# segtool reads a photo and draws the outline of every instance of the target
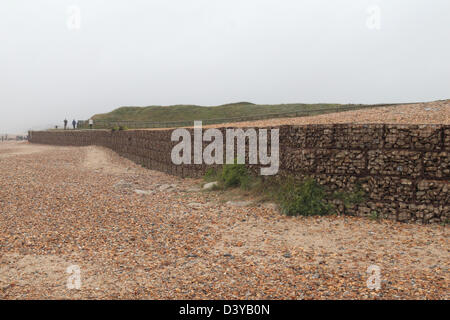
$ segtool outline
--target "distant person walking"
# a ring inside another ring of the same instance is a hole
[[[72,121],[73,128],[75,131],[77,123],[75,119]]]
[[[93,127],[93,120],[91,119],[89,119],[89,128],[92,129]]]
[[[68,120],[66,119],[64,119],[64,130],[68,129],[67,128]]]

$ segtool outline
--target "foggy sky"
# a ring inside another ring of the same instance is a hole
[[[305,102],[367,103],[425,101],[450,98],[450,0],[170,0],[1,0],[0,5],[0,133],[19,133],[32,128],[43,128],[62,123],[62,119],[86,119],[93,114],[111,111],[120,106],[136,106],[186,104],[213,105],[242,101],[267,104]],[[370,15],[368,8],[375,5],[380,9],[380,30],[366,25]],[[80,28],[71,28],[67,23],[74,13],[67,9],[73,5],[80,9]]]

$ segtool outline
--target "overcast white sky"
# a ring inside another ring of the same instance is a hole
[[[450,1],[445,0],[75,0],[1,0],[0,5],[0,133],[14,133],[61,123],[63,119],[86,119],[93,114],[107,112],[119,106],[132,106],[187,104],[212,105],[241,101],[260,103],[330,102],[349,103],[369,103],[423,101],[450,98]],[[375,6],[380,9],[379,30],[376,11],[367,8]],[[80,11],[80,25],[77,24],[77,12],[69,6],[76,6]]]

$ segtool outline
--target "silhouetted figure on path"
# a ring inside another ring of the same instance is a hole
[[[64,130],[68,129],[67,128],[68,121],[66,118],[64,121]]]
[[[75,119],[72,121],[73,129],[77,129],[76,128],[77,123]]]

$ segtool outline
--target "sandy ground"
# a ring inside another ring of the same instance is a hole
[[[198,191],[199,180],[182,179],[142,168],[106,149],[95,147],[60,147],[33,145],[26,143],[0,144],[0,299],[107,299],[351,299],[449,299],[449,227],[438,225],[416,225],[349,217],[285,217],[270,206],[256,204],[245,207],[235,207],[224,203],[219,192]],[[367,267],[377,265],[381,270],[381,290],[367,289]],[[67,282],[74,277],[66,269],[74,265],[80,268],[80,289],[67,289]]]
[[[6,142],[0,142],[0,158],[4,158],[13,156],[18,155],[23,155],[36,153],[46,151],[51,149],[51,146],[39,145],[34,145],[30,144],[25,141],[19,142],[8,141]]]

